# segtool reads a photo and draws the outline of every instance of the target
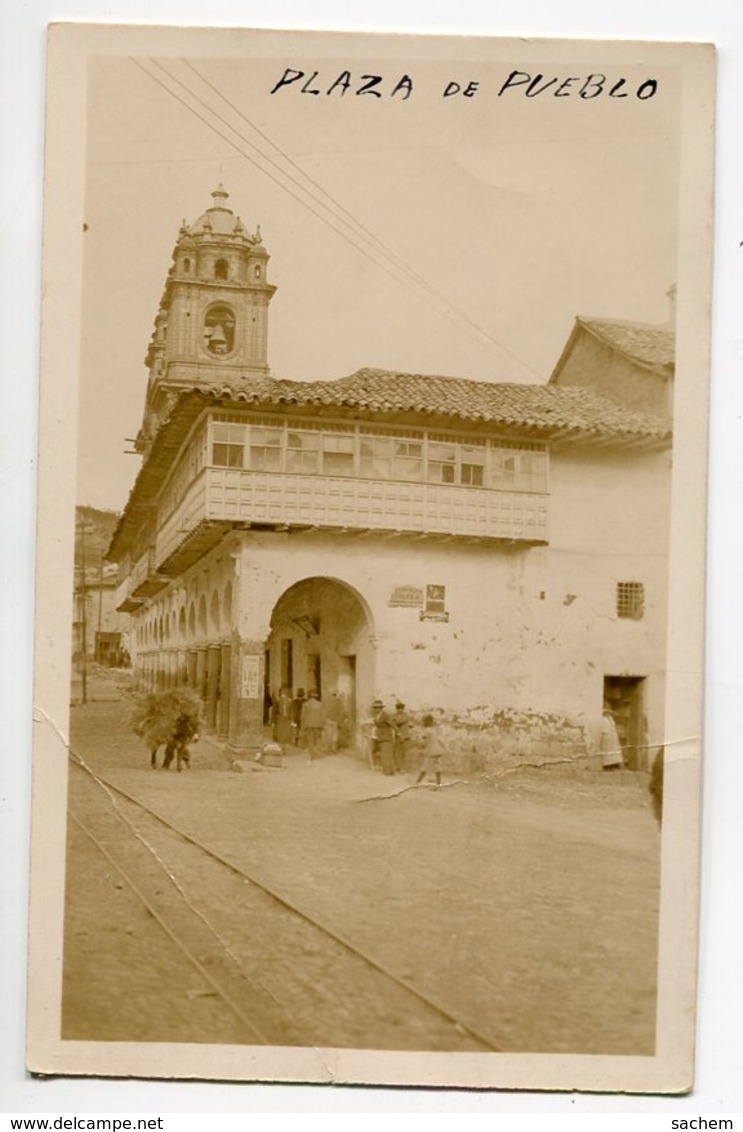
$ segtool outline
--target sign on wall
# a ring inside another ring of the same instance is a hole
[[[392,593],[388,602],[388,607],[406,607],[421,608],[423,605],[423,590],[418,587],[408,585],[404,585],[395,588]]]
[[[449,622],[449,614],[445,609],[445,601],[446,595],[445,586],[436,584],[430,584],[426,586],[425,608],[419,613],[419,620],[424,620],[442,622]]]
[[[245,699],[258,699],[260,695],[260,656],[248,655],[242,658],[241,666],[240,691],[240,698]]]

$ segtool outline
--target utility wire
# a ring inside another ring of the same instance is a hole
[[[362,231],[357,231],[350,227],[349,222],[334,214],[333,209],[263,152],[189,87],[154,59],[148,60],[247,146],[310,199],[311,203],[301,197],[290,187],[264,167],[231,138],[134,57],[132,62],[167,93],[279,187],[397,282],[406,286],[420,298],[430,302],[432,297],[444,309],[438,311],[461,331],[466,330],[474,333],[527,368],[542,381],[544,377],[459,310],[358,221],[320,186],[305,174],[303,170],[225,98],[208,80],[203,80],[229,105],[313,185],[314,185]],[[313,203],[329,213],[332,219],[317,210]],[[338,227],[334,220],[345,226],[345,230]],[[392,261],[380,260],[380,254]],[[401,279],[401,272],[410,277]],[[367,246],[360,245],[357,240],[362,240]],[[201,78],[200,73],[191,68]]]
[[[258,163],[232,140],[225,135],[157,77],[134,60],[146,74],[211,129],[294,199],[339,235],[348,243],[396,281],[411,289],[409,281],[400,278],[400,268],[380,260],[378,256],[382,254],[373,246],[366,248],[355,241],[360,238],[368,245],[370,241],[359,233],[338,228],[332,221],[314,208]],[[155,60],[149,60],[159,69],[234,133],[280,173],[282,177],[287,177],[307,196],[337,220],[349,227],[347,222],[333,215],[332,209],[267,156],[186,85]],[[470,320],[463,316],[443,297],[434,292],[439,307],[443,304],[445,309],[439,312],[461,331],[473,329],[482,338],[502,349],[501,345]],[[467,326],[461,326],[457,319],[466,322]],[[414,291],[421,299],[427,298]]]
[[[262,130],[213,83],[185,58],[180,61],[187,67],[290,165],[336,209],[345,216],[374,247],[380,250],[438,301],[443,303],[461,320],[543,381],[543,375],[536,370],[501,342],[492,336],[452,303],[439,291],[352,214],[348,209],[311,176]],[[299,182],[299,187],[310,195],[324,208],[331,209]],[[275,162],[261,152],[255,144],[243,138],[276,167]],[[158,64],[175,82],[180,81],[160,64]],[[282,168],[282,173],[297,184],[296,180]],[[184,84],[179,84],[192,93]],[[223,121],[222,116],[213,111]]]
[[[348,210],[343,204],[314,179],[204,75],[186,59],[180,61],[186,66],[274,150],[312,186],[338,210],[375,248],[380,250],[407,274],[440,302],[444,303],[458,317],[539,378],[544,379],[542,375],[502,343],[491,335],[453,304],[445,296]],[[299,183],[300,187],[321,205],[330,211],[330,207]],[[296,179],[283,170],[281,171],[297,185]],[[162,68],[177,82],[174,76]],[[266,160],[276,163],[266,156]]]

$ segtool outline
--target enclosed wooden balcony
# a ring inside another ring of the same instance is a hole
[[[134,612],[140,608],[143,602],[144,598],[135,598],[132,593],[132,579],[130,574],[121,581],[116,591],[115,602],[115,607],[117,612],[126,613]]]
[[[177,574],[208,551],[229,527],[252,527],[260,529],[314,529],[356,534],[373,532],[473,539],[528,546],[547,543],[548,498],[545,494],[490,489],[482,487],[256,471],[213,467],[203,469],[191,484],[179,504],[163,524],[157,538],[155,564],[160,576]]]

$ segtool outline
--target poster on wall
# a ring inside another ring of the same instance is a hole
[[[715,51],[707,44],[435,37],[55,24],[49,32],[42,355],[33,862],[29,975],[28,1069],[46,1075],[679,1093],[693,1086],[713,145]],[[268,764],[255,756],[270,742],[282,752]]]

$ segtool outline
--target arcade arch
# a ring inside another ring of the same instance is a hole
[[[293,695],[301,688],[318,693],[329,716],[338,715],[341,746],[354,747],[359,741],[359,721],[367,715],[374,695],[375,682],[373,637],[374,629],[370,611],[362,596],[347,583],[328,577],[311,577],[295,583],[282,594],[274,607],[266,647],[265,682],[274,704],[280,700],[282,689],[290,689]]]

